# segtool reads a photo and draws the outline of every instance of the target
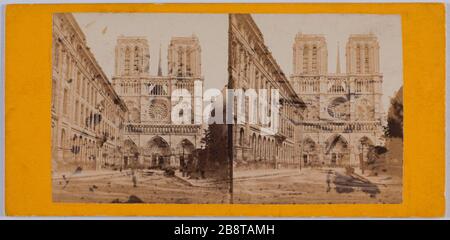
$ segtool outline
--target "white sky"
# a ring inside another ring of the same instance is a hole
[[[341,72],[344,73],[346,69],[345,52],[345,46],[350,34],[357,34],[374,33],[378,38],[380,49],[380,70],[383,75],[383,95],[382,99],[384,111],[387,112],[389,106],[390,98],[399,89],[403,82],[401,17],[397,15],[324,14],[252,14],[253,18],[263,34],[266,45],[268,46],[274,57],[284,72],[288,77],[292,72],[292,47],[296,33],[301,32],[307,34],[324,34],[326,39],[328,52],[328,72],[334,73],[336,71],[337,47],[337,42],[339,42],[340,50],[340,56]]]
[[[114,73],[115,49],[117,37],[121,35],[130,36],[146,36],[149,43],[150,53],[150,75],[157,75],[157,70],[159,58],[159,51],[160,45],[162,58],[161,63],[163,75],[167,75],[167,50],[171,37],[176,36],[192,36],[194,33],[199,39],[202,51],[202,74],[205,78],[204,85],[205,89],[210,88],[215,88],[222,89],[228,80],[227,66],[228,62],[228,16],[225,14],[180,14],[154,13],[150,14],[136,13],[129,14],[113,13],[75,13],[73,14],[86,36],[87,43],[105,73],[110,79]]]
[[[204,89],[213,88],[222,89],[227,82],[228,26],[228,17],[224,14],[174,14],[160,13],[152,14],[136,13],[130,14],[106,13],[74,13],[75,17],[86,36],[88,44],[107,76],[111,78],[114,72],[114,52],[116,40],[119,35],[144,36],[148,38],[150,49],[150,75],[156,75],[158,62],[159,49],[161,45],[163,74],[167,73],[167,47],[172,36],[190,36],[194,33],[199,38],[202,51],[202,72],[205,78]],[[384,94],[382,99],[384,111],[388,110],[390,98],[400,87],[403,81],[402,71],[402,48],[401,19],[399,15],[320,14],[251,14],[264,36],[265,42],[287,76],[292,73],[292,46],[295,36],[299,32],[310,34],[324,34],[326,38],[328,51],[328,72],[335,72],[336,66],[337,43],[339,42],[340,54],[341,72],[345,72],[345,45],[350,34],[373,33],[377,36],[380,46],[380,70],[384,76],[383,87]]]

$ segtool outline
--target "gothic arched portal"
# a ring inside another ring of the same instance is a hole
[[[305,139],[303,145],[303,149],[302,164],[305,166],[316,164],[316,163],[318,160],[317,150],[317,146],[315,142],[310,138],[306,138],[308,139]]]
[[[160,136],[156,136],[149,141],[144,151],[144,165],[154,167],[164,167],[168,165],[170,160],[171,152],[169,144],[161,137]]]
[[[326,141],[325,152],[326,157],[328,160],[328,164],[332,166],[336,166],[337,165],[341,166],[345,165],[349,165],[349,149],[347,140],[341,135],[337,134],[329,138],[327,142]]]

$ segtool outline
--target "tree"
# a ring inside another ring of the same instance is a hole
[[[218,124],[214,123],[209,125],[205,132],[205,137],[201,140],[204,145],[205,143],[205,149],[207,157],[208,165],[213,166],[216,168],[226,169],[227,165],[228,154],[227,149],[227,124]]]
[[[391,103],[388,114],[387,119],[387,126],[385,130],[385,135],[388,137],[395,138],[399,138],[403,139],[403,87],[399,87],[401,88],[396,92],[394,97],[392,98],[391,99]]]

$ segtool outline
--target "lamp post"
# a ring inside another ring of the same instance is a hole
[[[183,141],[182,146],[182,156],[184,160],[185,154],[185,144]]]
[[[301,141],[300,151],[299,164],[299,168],[300,172],[302,168],[303,155],[304,147],[304,143],[305,142]]]
[[[204,165],[203,167],[208,166],[207,169],[210,165],[209,156],[209,150],[206,150],[206,143],[202,143],[200,147],[201,147],[201,152],[200,150],[202,161]]]
[[[360,155],[359,153],[360,157],[359,155],[360,161],[360,168],[362,172],[363,175],[364,173],[365,168],[364,165],[364,146],[362,143],[360,146],[359,144]]]
[[[103,104],[97,104],[95,108],[96,109],[98,110],[98,114],[94,115],[94,130],[96,130],[97,134],[101,134],[101,130],[95,127],[101,122],[102,118],[102,113],[104,109],[105,108],[101,105]],[[97,144],[95,162],[95,169],[97,170],[102,166],[97,161],[102,159],[101,153],[101,149],[102,145],[100,137],[97,136]]]

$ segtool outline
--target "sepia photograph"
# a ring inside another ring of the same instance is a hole
[[[200,14],[142,13],[57,13],[53,15],[51,132],[52,140],[52,197],[54,202],[90,203],[282,204],[402,204],[403,170],[403,78],[401,18],[397,15],[329,14]]]
[[[203,104],[203,90],[208,89],[223,89],[227,83],[228,15],[188,14],[149,14],[62,13],[53,15],[52,104],[52,193],[54,202],[115,203],[230,203],[230,166],[227,156],[226,125],[208,125],[208,113],[203,120],[203,110],[213,112],[214,104]]]
[[[241,89],[246,99],[259,107],[242,108],[244,116],[240,122],[233,125],[232,145],[233,151],[233,202],[255,204],[293,204],[310,203],[315,204],[402,203],[403,142],[402,51],[401,17],[395,15],[319,14],[231,14],[229,36],[229,88],[235,90]],[[267,105],[259,104],[262,95],[267,95]]]

